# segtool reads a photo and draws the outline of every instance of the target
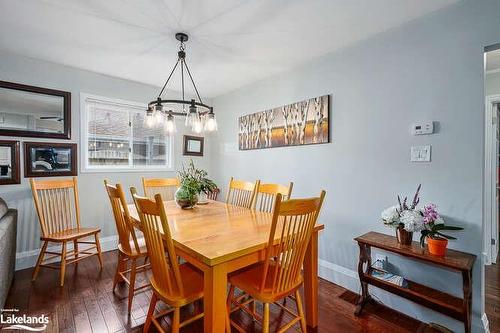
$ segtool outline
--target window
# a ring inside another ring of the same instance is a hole
[[[172,137],[167,134],[162,127],[156,127],[150,128],[145,125],[144,119],[146,106],[137,103],[81,94],[82,126],[82,171],[119,171],[168,170],[172,168]]]

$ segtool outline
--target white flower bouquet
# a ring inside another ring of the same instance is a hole
[[[398,200],[399,205],[389,207],[381,212],[381,217],[384,224],[394,228],[401,228],[408,232],[417,232],[424,229],[424,217],[421,211],[417,207],[420,200],[419,196],[419,192],[421,188],[421,185],[419,185],[413,199],[412,204],[408,206],[406,196],[402,202],[399,195]]]

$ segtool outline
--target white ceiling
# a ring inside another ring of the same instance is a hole
[[[486,53],[486,72],[495,72],[500,70],[500,49]]]
[[[187,47],[187,60],[202,96],[213,97],[273,74],[290,69],[318,57],[402,24],[454,3],[459,0],[207,0],[20,0],[0,0],[0,49],[32,57],[158,86],[162,85],[177,57],[178,44],[173,35],[180,30],[191,35]],[[179,83],[171,87],[179,91]]]

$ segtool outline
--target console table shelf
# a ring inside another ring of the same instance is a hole
[[[422,248],[418,242],[414,242],[410,245],[400,245],[395,237],[375,232],[370,232],[355,239],[360,247],[360,259],[358,265],[358,272],[361,283],[362,291],[361,298],[357,306],[355,314],[360,315],[365,304],[373,301],[368,291],[368,285],[372,285],[454,318],[464,322],[465,332],[470,332],[471,328],[472,282],[472,270],[476,255],[448,249],[445,257],[440,257],[429,254],[427,248]],[[408,283],[407,287],[401,287],[395,284],[373,277],[370,273],[374,270],[371,266],[371,247],[394,253],[418,261],[461,273],[463,280],[463,298],[459,298],[444,292],[406,279]]]

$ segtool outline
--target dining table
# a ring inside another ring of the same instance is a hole
[[[191,209],[180,209],[174,201],[165,201],[164,205],[171,234],[177,255],[203,272],[204,278],[204,333],[219,333],[225,331],[225,320],[228,274],[265,260],[265,251],[268,244],[272,219],[272,213],[265,212],[236,206],[217,201],[208,200],[205,205],[197,205]],[[304,295],[306,322],[309,327],[315,328],[318,324],[318,234],[325,226],[321,224],[316,224],[311,239],[308,245],[303,267]],[[141,230],[139,217],[135,205],[131,204],[127,206],[134,226]],[[276,233],[276,242],[280,234]]]

